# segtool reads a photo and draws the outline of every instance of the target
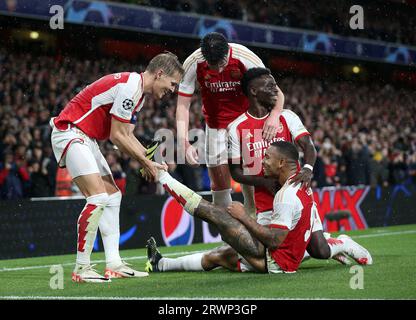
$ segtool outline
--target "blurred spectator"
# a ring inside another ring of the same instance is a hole
[[[113,176],[114,180],[115,183],[120,190],[122,194],[125,194],[126,188],[126,175],[122,168],[120,163],[117,160],[116,156],[114,152],[109,152],[106,156],[106,160],[109,166]]]
[[[391,177],[390,178],[393,184],[399,184],[404,182],[408,177],[407,175],[408,167],[405,161],[403,152],[398,151],[394,153],[391,155],[392,160],[390,164],[390,173]]]
[[[319,152],[318,150],[318,153],[313,172],[313,178],[312,187],[316,187],[320,188],[326,186],[326,185],[325,164]]]
[[[414,184],[416,184],[416,153],[412,153],[408,158],[408,162],[409,176],[411,180],[410,181]]]
[[[20,159],[17,161],[13,160],[13,154],[9,153],[4,156],[4,160],[2,164],[0,164],[0,178],[1,198],[9,200],[13,200],[21,198],[26,194],[26,189],[28,186],[30,180],[30,176],[27,168],[24,162]]]
[[[387,186],[388,184],[388,173],[389,175],[388,166],[388,152],[386,148],[382,149],[379,147],[373,151],[373,155],[370,161],[370,185],[374,187],[378,185]]]
[[[56,186],[55,195],[60,197],[63,196],[70,196],[74,195],[74,189],[75,189],[70,175],[67,169],[58,167],[56,171]]]
[[[30,174],[30,185],[28,193],[28,197],[43,197],[51,194],[51,190],[48,177],[48,173],[45,167],[43,167],[39,161],[34,160],[29,166],[28,170]]]
[[[140,170],[140,166],[139,162],[133,159],[131,159],[128,164],[128,166],[126,170],[126,190],[125,194],[128,195],[132,195],[136,196],[139,195],[139,187],[141,183],[142,179],[142,178],[139,171]]]
[[[347,169],[347,176],[348,178],[347,183],[350,185],[365,185],[369,184],[369,166],[370,156],[367,148],[355,139],[354,139],[351,146],[347,151],[345,156]]]

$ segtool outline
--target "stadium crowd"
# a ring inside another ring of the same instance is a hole
[[[158,0],[120,0],[129,3],[157,7],[172,11],[192,12],[214,16],[287,27],[307,29],[345,36],[361,37],[376,40],[416,45],[416,6],[395,1],[383,1],[377,0],[367,1],[362,4],[364,11],[364,30],[352,30],[348,24],[352,16],[350,9],[352,5],[361,4],[350,0],[336,1],[327,0],[315,1],[311,0],[277,1],[264,0],[260,1],[245,0],[241,1],[225,0],[172,0],[168,1]]]
[[[416,92],[386,84],[325,80],[314,78],[304,78],[292,75],[277,80],[285,95],[285,107],[298,113],[313,136],[319,155],[314,171],[314,187],[341,185],[387,185],[399,183],[412,179],[416,184],[416,134],[414,130],[416,121]],[[14,199],[26,197],[54,196],[56,188],[57,165],[50,144],[50,117],[58,114],[68,101],[87,84],[106,74],[126,70],[143,71],[143,66],[115,62],[109,59],[81,60],[73,57],[53,56],[37,56],[27,53],[16,54],[0,48],[0,199]],[[149,142],[160,127],[175,130],[176,97],[172,95],[158,102],[148,97],[138,117],[135,133],[144,144]],[[138,163],[121,154],[107,141],[100,144],[118,185],[125,194],[151,193],[158,191],[157,185],[144,182],[138,171]],[[208,190],[209,182],[206,170],[203,166],[195,169],[181,165],[170,164],[170,170],[175,177],[195,190]],[[204,128],[199,96],[195,95],[191,107],[190,128]]]

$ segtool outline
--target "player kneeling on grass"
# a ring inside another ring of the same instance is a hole
[[[169,193],[181,203],[187,212],[217,227],[224,241],[228,243],[246,262],[249,270],[266,273],[293,273],[298,269],[310,240],[314,222],[314,212],[316,208],[311,189],[293,185],[291,181],[298,173],[297,163],[299,156],[297,149],[292,143],[281,141],[273,143],[267,150],[263,162],[265,177],[276,178],[282,187],[275,196],[272,216],[269,226],[260,225],[246,213],[242,204],[234,201],[226,210],[229,214],[224,214],[224,209],[213,205],[173,178],[166,171],[159,171],[159,181]],[[234,271],[238,271],[239,256],[232,253],[230,259],[222,259],[214,264],[204,261],[204,253],[189,256],[181,262],[189,270],[211,270],[219,265]],[[148,242],[148,261],[146,265],[146,271],[163,271],[174,270],[168,266],[172,259],[163,258],[157,248],[155,242],[152,237]],[[368,251],[346,236],[345,236],[330,246],[337,246],[339,250],[345,251],[355,259],[367,259],[367,264],[372,264],[372,259]]]
[[[78,222],[77,255],[75,268],[72,274],[72,280],[76,282],[110,282],[110,278],[147,276],[147,273],[134,270],[121,260],[119,252],[119,217],[121,194],[114,181],[108,164],[99,149],[97,141],[110,139],[120,151],[127,154],[141,164],[144,177],[148,180],[154,180],[159,170],[165,167],[146,158],[146,150],[132,133],[137,119],[136,113],[143,107],[145,94],[151,94],[156,99],[160,99],[167,93],[175,90],[184,72],[183,68],[176,56],[171,53],[162,53],[153,58],[144,73],[126,72],[106,75],[85,88],[70,101],[56,118],[52,118],[50,122],[53,129],[51,137],[53,150],[60,167],[66,166],[73,180],[86,199],[86,204],[79,216]],[[106,268],[104,276],[99,275],[90,263],[90,258],[98,227],[101,232],[106,259]]]

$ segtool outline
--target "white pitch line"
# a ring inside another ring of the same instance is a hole
[[[151,300],[149,301],[156,300],[217,300],[345,300],[341,298],[334,298],[288,298],[252,297],[228,297],[224,298],[212,297],[152,297],[100,297],[92,296],[88,297],[84,296],[0,296],[0,300]],[[348,299],[351,300],[386,300],[384,299]]]
[[[416,230],[409,230],[407,231],[402,231],[394,232],[382,233],[376,234],[378,233],[373,234],[363,235],[351,236],[351,238],[369,238],[383,236],[395,235],[404,234],[412,234],[416,233]]]
[[[73,263],[66,263],[45,265],[33,266],[24,267],[8,268],[4,268],[0,269],[0,272],[13,271],[31,270],[36,269],[49,268],[54,265],[69,266],[75,265],[75,263],[71,262]],[[199,250],[197,251],[185,251],[173,253],[168,253],[162,255],[167,257],[171,256],[184,255],[192,254],[202,252],[205,250]],[[123,258],[124,261],[133,260],[147,259],[147,255],[142,255],[144,256],[135,256],[131,257]],[[90,264],[99,263],[103,263],[106,261],[104,260],[95,260],[90,262],[92,263]]]
[[[352,236],[353,239],[360,238],[368,238],[386,236],[395,235],[408,234],[412,234],[416,233],[416,230],[408,230],[406,231],[402,231],[382,233],[378,233],[366,235],[362,235]],[[30,266],[26,267],[4,268],[0,269],[0,272],[15,271],[32,270],[36,269],[49,268],[54,265],[50,265]],[[168,253],[163,255],[168,257],[172,256],[192,254],[202,252],[205,250],[199,250],[197,251],[185,251],[174,253]],[[136,256],[122,259],[128,261],[131,260],[136,260],[145,259],[148,257],[143,255],[144,256]],[[90,263],[104,263],[106,260],[95,260]],[[76,264],[74,263],[65,263],[58,265],[67,266],[71,266]]]

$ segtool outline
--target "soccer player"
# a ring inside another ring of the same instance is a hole
[[[76,282],[109,282],[112,277],[139,277],[148,275],[147,273],[134,270],[121,260],[119,252],[119,214],[122,195],[115,183],[108,165],[99,148],[97,141],[110,139],[119,149],[141,164],[144,177],[152,182],[156,177],[158,170],[166,169],[166,165],[156,163],[146,158],[146,150],[133,134],[134,126],[137,119],[136,113],[143,107],[145,94],[151,94],[155,99],[159,99],[169,92],[173,92],[179,83],[184,71],[182,65],[174,54],[166,52],[153,57],[144,73],[125,72],[106,75],[86,87],[69,102],[57,117],[51,119],[50,123],[53,128],[51,138],[54,154],[60,167],[66,166],[74,182],[86,198],[86,204],[79,216],[77,227],[77,250],[76,265],[71,278]],[[104,276],[99,275],[90,263],[90,258],[98,227],[101,233],[106,257],[106,267]]]
[[[229,214],[225,214],[223,208],[214,205],[202,199],[202,197],[171,177],[166,171],[159,171],[159,181],[169,193],[178,200],[188,213],[216,226],[222,237],[248,264],[252,270],[265,273],[293,273],[298,269],[310,240],[317,208],[314,202],[312,190],[299,184],[292,184],[291,180],[299,173],[298,166],[299,153],[292,143],[284,141],[272,142],[265,154],[263,162],[265,176],[276,179],[282,187],[275,195],[273,205],[273,211],[269,226],[261,225],[248,215],[241,203],[233,202],[226,210]],[[350,237],[344,236],[336,242],[330,244],[331,250],[340,252],[345,251],[356,259],[365,258],[371,264],[372,260],[368,251],[356,243]],[[162,258],[152,237],[148,243],[148,252],[149,260],[146,267],[147,271],[164,271],[167,266],[169,271],[169,259]],[[193,255],[193,259],[188,259],[189,266],[203,270],[208,270],[213,267],[204,265],[203,253]],[[238,258],[235,254],[234,261],[228,259],[223,266],[234,271],[238,271]]]
[[[273,197],[276,191],[276,181],[263,177],[262,162],[265,152],[273,141],[286,141],[296,143],[303,152],[305,164],[291,183],[302,183],[302,187],[309,188],[311,184],[313,167],[315,163],[317,153],[310,135],[298,116],[292,111],[284,109],[280,117],[280,128],[271,141],[267,141],[262,137],[261,133],[265,120],[274,106],[277,96],[276,83],[268,68],[252,68],[246,72],[241,81],[242,91],[249,99],[249,109],[229,125],[230,165],[231,174],[234,180],[247,185],[254,186],[255,190],[254,194],[257,213],[257,221],[264,225],[269,224],[273,206]],[[320,217],[316,215],[310,244],[307,251],[315,258],[322,259],[328,259],[331,255],[330,249],[324,236]],[[344,256],[338,256],[337,258],[345,262]]]
[[[225,207],[231,203],[231,178],[228,166],[227,141],[227,125],[248,109],[248,101],[241,89],[240,81],[244,73],[249,69],[255,67],[264,67],[263,63],[259,57],[247,48],[241,45],[227,42],[226,38],[220,33],[212,32],[203,37],[200,47],[187,58],[184,63],[185,74],[179,87],[176,116],[178,137],[178,144],[185,151],[187,163],[193,166],[197,166],[199,160],[197,151],[189,142],[188,134],[189,120],[189,108],[197,82],[200,88],[206,125],[205,136],[205,159],[210,177],[213,203]],[[263,133],[264,139],[271,140],[277,132],[280,112],[283,110],[284,96],[281,90],[276,85],[277,95],[274,107],[264,124]],[[255,210],[252,187],[242,186],[246,208],[254,214]]]

